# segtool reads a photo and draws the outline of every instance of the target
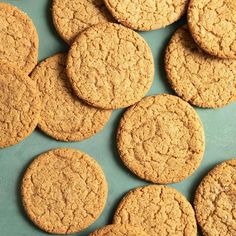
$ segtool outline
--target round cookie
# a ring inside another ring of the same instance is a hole
[[[195,209],[197,220],[203,232],[204,236],[230,236],[235,235],[236,231],[235,224],[236,226],[236,158],[222,163],[218,165],[212,170],[208,174],[202,181],[197,189],[194,202]]]
[[[168,95],[157,95],[159,96],[147,97],[127,110],[124,114],[120,122],[117,137],[117,145],[120,156],[125,165],[134,173],[141,178],[155,183],[159,183],[163,184],[179,182],[185,179],[189,176],[199,167],[204,153],[205,143],[204,131],[200,120],[194,109],[186,102],[176,96]]]
[[[236,59],[236,2],[233,0],[190,0],[188,11],[188,24],[193,37],[197,44],[208,53],[215,56],[222,58]]]
[[[114,225],[109,225],[97,230],[89,235],[90,236],[148,236],[143,230],[138,227],[131,226],[126,224],[112,224]]]
[[[28,216],[39,228],[49,233],[56,234],[69,234],[79,232],[86,228],[94,222],[95,222],[103,210],[107,199],[108,187],[104,174],[98,163],[86,154],[74,149],[60,148],[62,149],[55,149],[41,155],[34,160],[27,169],[23,179],[21,188],[23,205]]]
[[[30,73],[37,63],[38,57],[38,49],[39,45],[37,32],[35,27],[32,21],[25,13],[21,11],[17,8],[9,4],[1,2],[0,5],[0,20],[1,24],[0,31],[0,60],[12,63],[17,65],[23,71],[28,74]]]
[[[39,123],[39,127],[47,134],[58,140],[65,141],[81,141],[94,135],[102,129],[108,121],[112,112],[108,110],[103,110],[89,106],[80,100],[78,98],[73,92],[67,77],[65,69],[66,63],[66,55],[62,54],[57,54],[47,59],[38,65],[32,73],[31,78],[36,81],[39,89],[42,101],[42,106],[41,117]]]
[[[134,226],[141,227],[144,231],[150,235],[166,236],[171,235],[197,236],[197,227],[194,212],[191,205],[181,193],[174,189],[166,186],[150,185],[142,188],[138,188],[129,192],[123,199],[119,205],[115,213],[113,222],[116,224],[129,224]]]
[[[103,0],[72,0],[74,1],[68,0],[53,0],[52,11],[53,21],[56,28],[58,32],[63,39],[65,41],[69,44],[71,44],[80,32],[91,26],[96,24],[101,23],[109,22],[114,20],[105,6]]]
[[[0,128],[0,148],[11,146],[17,144],[31,134],[37,125],[40,115],[41,103],[36,85],[27,75],[19,70],[19,69],[4,63],[0,61]]]
[[[166,50],[165,59],[165,68],[169,82],[177,94],[185,100],[199,107],[212,108],[222,107],[236,99],[236,60],[222,59],[207,54],[199,48],[192,38],[187,27],[184,26],[177,30],[170,42]]]
[[[105,4],[117,21],[121,23],[126,26],[135,30],[146,31],[162,28],[173,23],[182,17],[186,11],[189,0],[151,0],[153,1],[139,0],[140,1],[134,0],[123,1],[117,0],[105,0]]]
[[[110,23],[94,25],[80,34],[73,44],[69,52],[67,63],[67,74],[77,95],[82,99],[93,106],[105,109],[114,109],[123,108],[131,105],[142,99],[148,91],[151,86],[154,76],[154,64],[151,51],[144,39],[135,32],[121,25]]]

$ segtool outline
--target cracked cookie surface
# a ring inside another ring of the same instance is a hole
[[[176,93],[186,101],[200,107],[213,108],[222,107],[235,100],[236,100],[236,61],[231,59],[223,59],[207,54],[199,48],[192,38],[188,28],[185,26],[177,30],[173,36],[166,50],[165,59],[165,68],[169,82]]]
[[[94,106],[106,109],[116,109],[130,106],[143,98],[150,88],[154,77],[154,64],[151,51],[144,39],[135,32],[121,25],[109,23],[93,26],[80,34],[80,35],[73,44],[68,54],[67,67],[67,74],[77,95],[86,102]]]
[[[188,24],[193,37],[200,47],[210,54],[218,57],[236,59],[236,2],[233,0],[190,0],[188,11]]]
[[[79,232],[95,222],[103,210],[106,202],[108,189],[106,180],[102,170],[98,163],[86,154],[74,149],[61,148],[52,150],[37,157],[29,166],[24,175],[21,188],[23,205],[29,218],[40,228],[47,232],[55,234],[67,234]]]
[[[103,0],[53,0],[52,10],[53,20],[55,26],[57,30],[60,35],[67,43],[71,44],[80,32],[93,25],[100,23],[110,22],[114,20],[105,6]]]
[[[66,54],[57,54],[47,59],[39,64],[32,73],[31,78],[37,83],[42,101],[41,118],[40,116],[39,126],[44,132],[58,140],[67,141],[80,141],[88,138],[94,135],[102,129],[108,121],[112,112],[108,110],[102,110],[88,105],[83,102],[73,92],[65,71],[66,63]]]
[[[205,236],[229,236],[236,235],[236,158],[222,163],[218,165],[205,176],[197,189],[195,196],[194,204],[196,213],[197,220]]]
[[[9,4],[3,3],[1,1],[0,6],[0,60],[12,63],[16,65],[26,73],[29,74],[37,63],[38,57],[38,37],[36,29],[32,21],[25,13],[21,11],[17,8]]]
[[[136,227],[125,224],[112,224],[114,225],[109,225],[97,230],[89,235],[90,236],[148,236],[140,227]]]
[[[116,224],[127,224],[139,227],[143,229],[147,233],[150,235],[166,236],[170,235],[181,236],[197,236],[197,227],[194,212],[191,205],[181,193],[174,189],[166,186],[151,185],[144,187],[135,189],[129,192],[123,199],[119,205],[115,213],[113,222]]]
[[[150,1],[144,0],[130,0],[126,1],[114,0],[105,0],[105,4],[112,14],[117,21],[130,28],[137,30],[143,31],[147,31],[161,28],[171,24],[181,18],[185,13],[187,8],[188,0],[161,0],[163,1],[155,0]]]
[[[17,144],[31,134],[37,125],[39,118],[40,114],[41,104],[38,90],[36,89],[36,85],[26,74],[22,72],[17,68],[1,62],[0,65],[0,131],[0,148],[11,146]]]
[[[120,156],[125,165],[134,173],[141,178],[156,183],[162,183],[162,184],[178,182],[183,180],[189,176],[199,167],[204,153],[205,143],[204,131],[200,120],[197,114],[189,104],[176,96],[168,95],[157,95],[159,96],[147,97],[127,110],[124,114],[120,122],[117,135],[117,145]]]

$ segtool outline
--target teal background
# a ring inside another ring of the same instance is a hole
[[[76,235],[86,236],[96,228],[112,222],[112,216],[117,205],[126,192],[133,188],[148,184],[147,182],[140,180],[129,172],[120,161],[116,150],[115,135],[119,120],[123,110],[114,111],[111,119],[103,131],[92,138],[83,142],[71,143],[58,142],[46,136],[38,130],[34,131],[31,136],[19,144],[13,147],[0,150],[0,236],[41,236],[48,235],[35,227],[27,218],[22,208],[19,191],[21,178],[28,164],[39,154],[53,148],[60,147],[70,147],[77,148],[89,154],[95,158],[102,167],[106,175],[109,185],[109,195],[106,207],[100,218],[87,230]],[[201,118],[204,125],[206,137],[206,149],[204,159],[199,169],[190,177],[186,180],[178,184],[171,185],[180,191],[192,202],[195,190],[204,175],[216,164],[222,161],[236,157],[236,103],[221,109],[196,109]],[[33,20],[37,28],[40,40],[39,61],[58,52],[67,51],[68,47],[60,38],[55,31],[52,23],[50,11],[51,0],[8,0],[7,2],[17,6],[28,14]],[[167,28],[142,34],[152,49],[156,67],[155,79],[149,95],[164,93],[173,93],[168,85],[163,67],[163,54],[168,41],[176,28],[185,22],[181,21]]]

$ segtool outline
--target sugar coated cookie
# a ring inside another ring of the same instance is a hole
[[[134,173],[141,178],[156,183],[160,183],[164,184],[182,181],[193,173],[200,165],[204,152],[205,144],[204,131],[200,120],[197,114],[189,104],[176,96],[168,95],[157,95],[159,96],[147,97],[135,105],[131,107],[126,111],[121,119],[117,135],[117,145],[120,156],[125,165]]]
[[[97,230],[89,235],[90,236],[148,236],[140,227],[136,227],[125,224],[112,224],[114,225],[109,225]]]
[[[58,140],[65,141],[80,141],[90,137],[102,129],[108,121],[111,115],[111,111],[98,109],[90,106],[81,101],[73,92],[65,71],[66,55],[62,54],[57,54],[40,63],[33,72],[31,78],[36,81],[39,89],[42,101],[42,106],[41,117],[39,123],[39,127],[47,134]]]
[[[68,43],[71,44],[79,33],[92,25],[113,21],[115,21],[105,6],[103,0],[53,0],[52,11],[53,21],[56,28],[61,37]]]
[[[165,68],[169,82],[177,94],[185,100],[199,107],[212,108],[222,107],[235,100],[236,98],[236,60],[222,59],[207,54],[199,48],[192,38],[187,27],[184,26],[177,30],[170,42],[166,50],[165,61]]]
[[[194,212],[191,205],[181,193],[174,189],[166,186],[151,185],[151,186],[142,187],[129,192],[123,199],[119,205],[115,213],[113,222],[116,224],[129,224],[134,226],[141,227],[144,231],[150,235],[166,236],[173,235],[197,236],[197,227]]]
[[[187,8],[188,0],[154,0],[150,1],[144,0],[129,0],[125,1],[115,0],[105,0],[105,4],[115,18],[119,22],[126,26],[136,30],[147,31],[161,28],[171,24],[181,18],[181,16],[185,13]]]
[[[19,70],[19,69],[4,63],[0,61],[0,128],[0,148],[2,148],[14,145],[18,143],[31,134],[37,125],[40,115],[41,104],[38,91],[36,88],[36,84],[24,73]]]
[[[203,49],[208,53],[215,56],[223,58],[227,58],[236,59],[236,0],[190,0],[188,11],[188,24],[193,37],[199,46]]]
[[[111,23],[106,23],[93,26],[81,33],[72,46],[69,52],[67,64],[67,74],[77,95],[86,102],[94,106],[106,109],[116,109],[126,107],[131,105],[143,98],[151,86],[154,76],[154,64],[152,54],[149,47],[142,37],[132,30],[120,25]]]
[[[23,205],[29,218],[40,228],[48,233],[57,234],[69,234],[79,232],[95,222],[101,213],[105,205],[108,189],[107,183],[105,177],[101,168],[96,161],[91,158],[86,154],[74,149],[60,148],[62,149],[55,149],[41,155],[34,160],[27,169],[23,179],[21,188]]]
[[[21,11],[17,8],[9,4],[1,2],[0,3],[0,60],[8,62],[15,64],[26,73],[29,74],[37,63],[38,57],[38,49],[39,45],[37,32],[35,27],[32,21],[25,13]]]
[[[230,160],[217,165],[214,169],[210,171],[200,184],[196,192],[194,204],[196,213],[197,220],[203,232],[204,236],[231,236],[236,234],[236,172],[236,159]]]

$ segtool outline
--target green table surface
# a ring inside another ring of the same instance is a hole
[[[105,210],[98,220],[91,227],[77,235],[85,236],[96,228],[112,222],[112,217],[118,203],[127,191],[136,187],[150,184],[139,179],[133,175],[124,167],[119,158],[116,148],[115,136],[119,120],[122,114],[123,110],[118,110],[113,112],[112,117],[104,130],[95,136],[85,141],[73,143],[58,142],[48,137],[38,130],[34,131],[32,135],[16,146],[0,150],[0,236],[37,236],[48,235],[32,224],[27,218],[22,208],[20,194],[20,183],[24,172],[29,163],[39,154],[53,148],[62,147],[69,147],[76,148],[88,153],[95,158],[102,167],[106,175],[109,185],[109,195]],[[196,109],[201,118],[204,125],[206,138],[206,148],[203,162],[198,170],[190,177],[186,180],[172,186],[181,192],[192,202],[195,190],[202,178],[213,166],[222,161],[236,157],[236,102],[221,109]],[[51,0],[8,0],[7,2],[17,6],[28,14],[33,20],[38,31],[40,41],[39,60],[49,57],[55,53],[68,50],[68,46],[62,41],[55,31],[52,22],[50,10],[51,6]],[[186,21],[184,19],[179,22],[164,29],[143,33],[140,34],[145,38],[152,50],[155,61],[156,72],[154,81],[152,87],[149,92],[150,95],[165,93],[173,93],[168,84],[163,66],[163,60],[164,50],[172,34],[181,25]]]

